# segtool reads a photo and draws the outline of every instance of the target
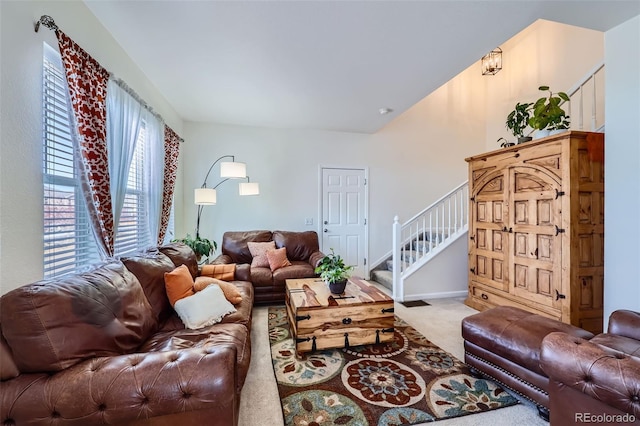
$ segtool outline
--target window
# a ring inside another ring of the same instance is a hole
[[[69,117],[69,108],[63,69],[59,54],[46,44],[43,65],[43,130],[44,212],[44,276],[48,278],[76,271],[99,260],[98,249],[90,226],[85,202],[79,186],[79,181],[75,164]]]
[[[43,145],[44,223],[44,277],[49,278],[77,271],[100,261],[99,251],[90,225],[88,212],[81,188],[74,153],[70,121],[70,106],[67,100],[67,90],[63,68],[59,54],[46,43],[43,61]],[[148,220],[149,215],[147,189],[148,172],[144,167],[151,162],[147,132],[143,123],[139,133],[133,159],[130,165],[124,202],[115,238],[115,255],[119,256],[155,245],[155,238],[150,235]],[[171,219],[167,233],[173,235],[173,219]]]
[[[145,187],[146,187],[144,166],[145,162],[146,142],[144,124],[138,136],[138,137],[132,161],[130,166],[125,197],[119,223],[116,234],[115,245],[115,251],[117,255],[121,255],[133,252],[139,249],[146,248],[152,245],[148,223],[146,219],[147,212]]]

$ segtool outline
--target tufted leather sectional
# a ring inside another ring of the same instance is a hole
[[[603,425],[640,424],[640,313],[619,309],[611,314],[607,333],[599,334],[589,340],[582,339],[559,332],[551,333],[544,338],[541,349],[541,367],[549,377],[549,390],[551,425],[569,425],[589,423]]]
[[[256,304],[271,304],[284,303],[285,295],[285,279],[309,278],[316,277],[315,268],[325,255],[319,250],[319,242],[317,233],[313,231],[294,232],[290,231],[278,231],[257,230],[253,231],[231,231],[223,233],[222,254],[215,259],[212,263],[223,264],[237,263],[238,271],[247,281],[251,281],[254,287]],[[267,267],[251,267],[252,257],[248,247],[248,242],[268,242],[274,240],[276,248],[286,247],[287,257],[293,265],[272,271]]]
[[[616,311],[610,317],[608,333],[596,335],[575,326],[509,306],[499,306],[464,318],[462,324],[465,352],[465,362],[471,367],[474,374],[481,374],[499,383],[535,403],[542,418],[551,421],[551,426],[562,426],[588,423],[602,425],[625,424],[640,424],[640,314],[628,311]],[[624,416],[628,417],[600,417],[595,416]]]
[[[250,282],[234,281],[243,297],[236,313],[226,316],[221,323],[198,330],[186,330],[169,303],[164,288],[164,273],[185,263],[195,278],[198,272],[196,259],[191,249],[182,244],[171,244],[130,257],[102,264],[87,272],[34,283],[16,289],[0,297],[0,420],[3,425],[192,425],[237,425],[240,393],[250,362],[250,332],[253,290]]]

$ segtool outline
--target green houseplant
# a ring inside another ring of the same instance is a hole
[[[555,94],[549,89],[549,86],[540,86],[538,90],[549,92],[548,97],[541,97],[533,104],[532,109],[533,114],[527,123],[534,129],[539,130],[555,130],[568,129],[570,124],[570,118],[561,106],[565,102],[570,100],[569,96],[564,92],[559,92]]]
[[[315,269],[315,273],[319,274],[321,279],[327,283],[331,292],[335,294],[340,294],[344,292],[349,275],[349,273],[354,267],[349,265],[345,265],[344,261],[341,256],[335,253],[333,248],[331,248],[331,254],[326,255],[319,263]]]
[[[512,112],[510,112],[505,123],[507,127],[517,139],[519,143],[530,141],[532,138],[523,134],[528,125],[531,114],[531,108],[534,103],[517,103]]]
[[[188,233],[185,238],[171,240],[174,242],[180,242],[185,244],[193,250],[197,257],[198,261],[203,257],[209,256],[210,254],[214,253],[217,248],[217,243],[208,239],[197,236],[193,239]]]

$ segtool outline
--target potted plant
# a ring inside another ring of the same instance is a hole
[[[531,114],[530,114],[533,103],[517,103],[513,111],[508,115],[505,123],[507,128],[511,130],[512,134],[517,138],[518,143],[528,142],[532,139],[530,136],[525,136],[524,132],[528,125]]]
[[[172,242],[180,242],[185,244],[191,248],[194,251],[199,263],[203,257],[207,257],[211,254],[214,253],[217,248],[217,243],[208,239],[197,236],[193,238],[187,233],[186,237],[172,240]]]
[[[562,104],[570,100],[567,94],[563,92],[559,92],[555,95],[549,88],[549,86],[540,86],[539,90],[544,91],[548,91],[548,97],[541,97],[533,104],[532,109],[533,113],[527,124],[538,131],[568,129],[570,124],[570,118],[561,107]]]
[[[331,292],[335,294],[341,294],[344,292],[349,276],[349,272],[355,267],[346,265],[340,255],[335,254],[334,249],[331,247],[331,254],[326,255],[319,263],[315,269],[315,273],[319,274],[321,279],[327,283]]]
[[[502,137],[498,139],[497,142],[501,142],[500,145],[500,146],[505,148],[508,147],[510,147],[516,145],[512,142],[507,141],[505,138]]]

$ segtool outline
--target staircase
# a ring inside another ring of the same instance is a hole
[[[393,232],[393,249],[386,259],[371,271],[371,279],[392,290],[394,299],[401,302],[405,300],[404,281],[456,240],[466,234],[468,229],[468,183],[464,182],[460,185],[403,224],[399,222],[398,216],[394,217]]]
[[[400,224],[398,216],[394,217],[393,232],[393,249],[378,265],[371,270],[371,279],[392,290],[394,301],[403,302],[406,298],[415,299],[419,296],[442,297],[452,295],[446,291],[429,288],[432,283],[422,278],[419,281],[423,293],[416,295],[407,283],[408,279],[443,251],[468,233],[468,181],[454,189],[405,223]],[[571,100],[566,104],[567,112],[571,117],[571,129],[604,132],[604,78],[605,66],[603,61],[597,65],[590,71],[574,86],[566,92]],[[459,259],[464,249],[459,243],[452,254],[453,259],[449,259],[449,266],[453,260],[456,266],[452,269],[466,271],[466,254]],[[464,269],[457,268],[459,264],[464,265]]]

